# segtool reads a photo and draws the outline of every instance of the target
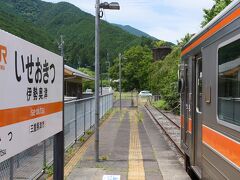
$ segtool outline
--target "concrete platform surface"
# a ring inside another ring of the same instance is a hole
[[[100,129],[100,162],[95,162],[95,156],[94,141],[90,142],[85,152],[81,154],[80,153],[81,159],[66,178],[69,180],[103,180],[103,176],[105,180],[119,180],[119,174],[121,180],[145,180],[143,179],[151,180],[190,179],[174,153],[170,148],[158,128],[153,121],[148,115],[143,108],[124,108],[121,113],[115,110],[115,114],[108,120],[104,123]],[[117,175],[115,176],[104,176],[105,175]]]

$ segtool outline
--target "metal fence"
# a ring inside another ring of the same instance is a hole
[[[42,174],[44,167],[52,163],[53,159],[53,137],[51,137],[46,140],[16,155],[10,159],[0,163],[0,180],[17,179],[36,179]],[[64,116],[65,120],[64,125],[65,148],[66,150],[78,140],[87,131],[93,127],[95,123],[94,119],[95,115],[95,101],[94,96],[90,98],[82,99],[73,101],[65,102]],[[113,107],[113,94],[108,94],[100,96],[100,119],[108,111]]]
[[[120,102],[120,97],[119,93],[116,93],[114,96],[114,107],[120,107],[125,108],[138,107],[139,99],[138,94],[135,92],[124,92],[124,94],[123,92],[121,96],[121,100]]]

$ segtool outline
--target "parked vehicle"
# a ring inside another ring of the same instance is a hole
[[[140,97],[147,97],[152,96],[152,92],[151,94],[150,91],[148,91],[144,90],[146,91],[141,91],[139,94]]]
[[[185,166],[187,171],[190,175],[194,175],[201,179],[240,179],[240,57],[240,0],[235,0],[222,12],[209,23],[199,34],[195,35],[187,45],[182,49],[182,60],[179,67],[180,73],[179,88],[181,95],[181,145],[185,154]]]
[[[93,93],[92,89],[86,89],[85,94],[93,94]]]
[[[107,94],[112,93],[114,92],[112,88],[113,87],[102,87],[102,90],[103,94]]]

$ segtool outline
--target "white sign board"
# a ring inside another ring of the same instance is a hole
[[[102,180],[120,180],[120,175],[103,175],[103,176]]]
[[[62,125],[63,93],[63,61],[62,57],[37,46],[19,38],[4,31],[0,30],[0,162],[1,162],[11,157],[59,132],[63,129]]]

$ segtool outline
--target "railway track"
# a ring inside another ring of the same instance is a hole
[[[179,129],[180,129],[180,120],[175,118],[172,114],[168,112],[164,112],[159,109],[155,107],[154,108],[165,117]]]
[[[181,149],[180,144],[181,139],[180,130],[180,126],[176,119],[174,120],[172,119],[167,115],[158,109],[154,107],[146,105],[144,105],[146,109],[155,121],[163,131],[170,141],[174,146],[181,156],[184,156],[183,150]]]

